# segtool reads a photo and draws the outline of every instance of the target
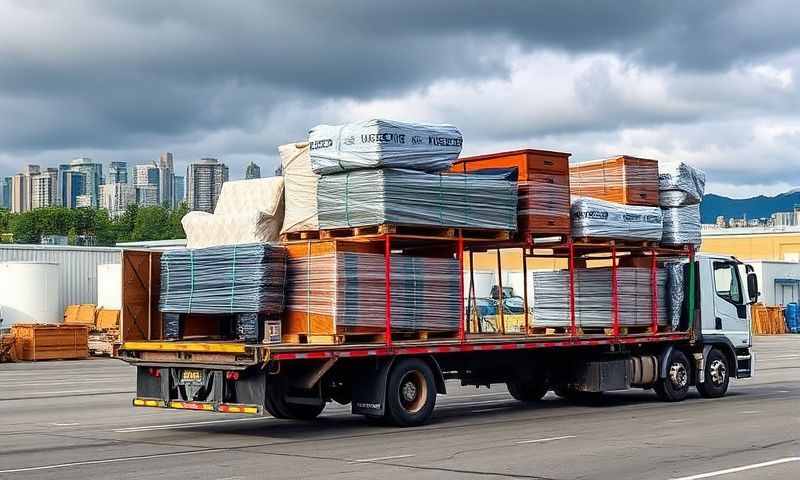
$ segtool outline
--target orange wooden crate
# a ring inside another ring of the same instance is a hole
[[[491,169],[516,168],[518,172],[518,185],[519,203],[518,228],[519,236],[523,238],[528,234],[557,234],[570,235],[570,200],[569,153],[540,150],[527,149],[461,158],[452,167],[451,172],[458,173]]]
[[[628,156],[618,156],[612,158],[572,164],[569,168],[571,195],[590,197],[622,204],[645,206],[659,206],[658,161]]]
[[[80,325],[28,324],[16,324],[11,327],[15,341],[16,359],[30,361],[61,359],[79,359],[88,357],[88,339],[89,327]]]

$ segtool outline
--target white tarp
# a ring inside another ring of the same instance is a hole
[[[282,145],[278,147],[281,162],[284,181],[285,209],[285,214],[281,233],[289,232],[318,230],[317,185],[319,177],[313,172],[307,142]]]
[[[261,179],[234,181],[224,183],[214,214],[202,212],[191,212],[182,218],[182,224],[187,237],[187,248],[194,248],[276,241],[283,223],[284,207],[283,195],[284,181],[282,177],[270,177]]]
[[[658,207],[651,207],[627,205],[586,197],[575,197],[572,202],[571,210],[572,222],[572,236],[577,237],[592,237],[639,241],[660,241],[662,236],[662,210]]]
[[[433,172],[448,170],[461,152],[463,140],[458,129],[450,125],[438,125],[400,122],[380,119],[373,119],[365,121],[336,126],[322,125],[313,128],[309,133],[309,142],[312,168],[315,173],[323,175],[358,169],[388,167],[409,169]]]

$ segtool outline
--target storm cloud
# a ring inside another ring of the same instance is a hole
[[[27,163],[54,165],[84,154],[104,163],[116,160],[141,163],[157,158],[159,151],[174,151],[179,170],[196,158],[214,155],[230,165],[233,178],[242,177],[245,163],[254,160],[268,173],[277,166],[276,145],[301,138],[316,124],[378,117],[452,123],[463,129],[466,153],[482,153],[503,148],[533,147],[570,151],[577,160],[621,153],[692,161],[709,172],[711,191],[739,196],[783,191],[800,183],[800,105],[796,72],[800,64],[800,29],[796,28],[800,5],[792,1],[715,2],[521,1],[300,1],[296,2],[108,1],[39,2],[0,0],[0,175],[11,175]]]

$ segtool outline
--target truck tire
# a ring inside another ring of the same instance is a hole
[[[544,397],[548,390],[547,382],[543,379],[537,378],[532,379],[515,379],[507,382],[506,384],[509,392],[514,399],[523,402],[534,402],[539,401]]]
[[[287,387],[285,378],[274,378],[267,386],[264,407],[274,418],[285,419],[311,420],[317,417],[325,408],[325,404],[317,405],[298,404],[286,402]]]
[[[298,404],[292,403],[286,403],[285,406],[289,414],[289,418],[300,420],[312,420],[317,418],[325,408],[325,404],[317,405]]]
[[[568,401],[580,404],[593,404],[600,403],[603,399],[603,392],[592,392],[580,391],[565,385],[555,387],[554,392],[560,398]]]
[[[433,414],[436,398],[436,386],[433,372],[426,362],[416,358],[404,358],[397,361],[392,367],[388,377],[385,413],[385,418],[388,423],[403,427],[417,426],[427,423]]]
[[[697,383],[696,387],[702,398],[719,398],[726,394],[729,384],[729,376],[730,368],[727,357],[719,350],[714,348],[710,350],[705,362],[704,377],[704,383]]]
[[[685,354],[678,350],[674,350],[670,355],[667,367],[667,376],[658,380],[653,387],[659,399],[669,402],[676,402],[684,400],[688,394],[690,383],[691,385],[691,369],[689,361]]]

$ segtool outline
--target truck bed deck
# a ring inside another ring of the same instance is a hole
[[[429,353],[455,353],[500,350],[515,350],[545,348],[561,348],[619,344],[632,344],[687,340],[691,337],[689,332],[663,332],[659,333],[640,333],[616,336],[593,334],[576,336],[564,335],[493,335],[477,334],[467,335],[463,340],[451,338],[446,339],[412,340],[394,341],[390,346],[383,343],[362,343],[331,345],[309,344],[248,344],[232,341],[136,341],[124,343],[120,350],[120,358],[133,363],[164,362],[177,363],[205,361],[213,363],[248,365],[274,360],[323,359],[337,357],[351,357],[424,354]]]

